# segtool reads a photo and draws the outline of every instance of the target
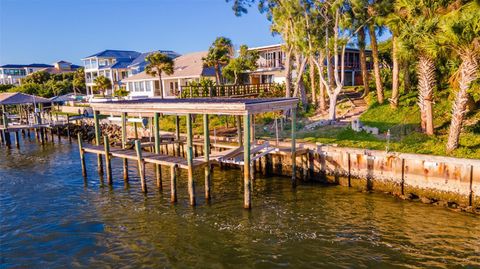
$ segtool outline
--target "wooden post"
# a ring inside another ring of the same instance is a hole
[[[104,136],[104,142],[105,160],[105,166],[107,174],[107,181],[109,185],[112,185],[112,178],[111,163],[110,148],[108,136]]]
[[[142,151],[141,144],[140,140],[135,140],[135,146],[137,155],[138,165],[139,175],[140,175],[142,191],[145,193],[147,193],[147,188],[145,176],[145,164],[142,157]]]
[[[178,165],[176,164],[170,167],[171,185],[171,203],[175,203],[177,202],[177,198],[176,181]]]
[[[204,119],[204,159],[206,163],[205,170],[205,199],[210,201],[211,197],[211,168],[209,159],[210,151],[210,147],[209,126],[209,117],[208,113],[203,115]]]
[[[79,150],[81,163],[82,169],[82,176],[85,178],[87,178],[87,174],[85,162],[85,154],[83,148],[81,135],[79,132],[77,135]]]
[[[241,120],[241,116],[236,116],[237,126],[237,134],[239,146],[242,146],[243,145],[242,138],[242,131]],[[245,126],[244,128],[246,129],[247,127]]]
[[[135,122],[133,122],[134,127],[134,131],[135,139],[138,140],[138,130],[137,123]]]
[[[4,105],[2,105],[2,118],[3,124],[6,130],[7,127],[8,129],[8,122],[9,124],[7,115],[6,106]]]
[[[160,130],[159,123],[160,125],[159,119],[160,115],[157,111],[155,114],[154,112],[154,132],[155,148],[155,152],[156,154],[160,154]],[[162,190],[162,174],[161,167],[159,164],[155,164],[156,181],[158,189]]]
[[[70,117],[71,116],[67,115],[67,126],[66,124],[67,130],[67,136],[70,143],[72,142],[71,138],[69,124],[70,126]]]
[[[0,141],[3,145],[5,142],[4,131],[2,130],[0,130]]]
[[[125,149],[126,147],[127,140],[126,121],[127,113],[123,112],[121,115],[122,127],[121,126],[122,136],[122,149]],[[125,158],[123,158],[123,177],[125,182],[128,182],[128,160]]]
[[[186,116],[187,128],[187,151],[188,173],[188,189],[190,200],[190,205],[194,207],[196,203],[195,198],[195,187],[193,177],[193,148],[192,119],[191,114],[187,114]]]
[[[15,131],[15,138],[16,148],[19,149],[20,149],[20,142],[19,135],[18,131]]]
[[[251,174],[250,163],[250,114],[249,116],[248,114],[244,116],[244,166],[243,170],[244,174],[244,208],[246,209],[250,209],[251,207],[251,177],[250,172]]]
[[[182,156],[181,155],[180,148],[180,119],[178,115],[175,116],[176,132],[176,141],[177,139],[176,148],[176,152],[178,157]]]
[[[10,133],[7,128],[4,133],[5,137],[5,143],[8,148],[12,147],[11,146],[11,138]]]
[[[292,108],[291,111],[291,118],[292,122],[291,133],[291,142],[292,170],[292,187],[296,187],[297,183],[296,176],[296,108]]]
[[[99,124],[98,113],[98,111],[94,111],[94,121],[95,133],[95,137],[96,145],[99,146],[100,146],[100,140],[101,132]],[[98,172],[100,176],[103,176],[103,165],[102,158],[101,154],[97,154],[97,158]]]

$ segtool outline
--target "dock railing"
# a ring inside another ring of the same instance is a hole
[[[268,93],[275,83],[266,83],[264,84],[252,84],[230,85],[217,85],[211,86],[195,85],[183,86],[180,94],[181,98],[185,98],[222,97],[240,97],[257,96],[264,93]]]

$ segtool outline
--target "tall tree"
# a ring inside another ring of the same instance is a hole
[[[99,91],[104,97],[105,95],[105,91],[108,89],[112,88],[112,84],[109,78],[108,78],[104,76],[98,76],[94,81],[95,87],[94,85],[94,90]]]
[[[377,99],[380,104],[383,104],[384,100],[384,93],[383,84],[381,79],[380,68],[380,64],[378,50],[378,46],[376,34],[376,26],[374,21],[370,21],[368,24],[368,29],[370,40],[370,45],[372,52],[372,56],[374,73],[375,83],[376,87]],[[370,7],[370,11],[369,13],[371,17],[376,16],[376,10],[372,7]]]
[[[224,67],[222,73],[226,78],[234,81],[234,85],[239,83],[239,75],[244,72],[256,70],[258,67],[258,63],[259,55],[258,51],[254,50],[249,50],[247,45],[241,45],[239,52],[238,57],[231,59],[229,63]]]
[[[205,66],[214,68],[216,77],[216,81],[217,85],[223,84],[221,72],[222,67],[226,66],[230,61],[233,56],[233,47],[232,42],[229,38],[223,37],[217,37],[216,39],[209,48],[208,53],[206,57],[202,58]]]
[[[85,90],[86,85],[85,84],[85,77],[84,68],[78,68],[74,73],[72,83],[74,93],[77,93],[77,90],[80,94],[84,88]]]
[[[174,74],[174,61],[167,55],[163,53],[159,52],[154,53],[149,55],[145,58],[148,64],[145,69],[146,73],[153,76],[158,76],[159,80],[160,90],[160,95],[162,99],[164,97],[163,88],[162,77],[162,73],[169,75]]]
[[[468,91],[471,87],[473,81],[479,79],[480,37],[480,3],[471,1],[459,9],[451,12],[442,19],[441,24],[442,34],[440,37],[441,44],[446,46],[452,53],[461,59],[461,63],[458,69],[457,76],[458,88],[453,105],[452,114],[448,140],[446,147],[447,152],[451,152],[458,147],[460,135],[468,101]]]

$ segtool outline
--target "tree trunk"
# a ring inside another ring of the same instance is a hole
[[[418,76],[419,102],[420,109],[421,115],[421,123],[422,131],[428,135],[433,135],[434,132],[433,127],[433,91],[436,86],[435,69],[435,65],[434,61],[431,57],[424,55],[420,55],[418,64],[417,68]]]
[[[399,93],[399,65],[397,51],[396,36],[392,34],[392,59],[393,63],[392,74],[392,96],[390,101],[391,103],[391,107],[396,109],[397,107],[398,109]]]
[[[376,85],[377,99],[380,104],[383,104],[384,100],[384,93],[380,72],[380,67],[378,51],[378,47],[376,38],[375,27],[373,23],[369,23],[369,33],[372,52],[373,63],[374,67],[374,73]]]
[[[159,78],[160,94],[162,100],[164,98],[163,85],[161,76],[161,72],[159,70],[158,72]]]
[[[216,85],[220,85],[220,72],[218,64],[216,64],[214,65],[215,77],[216,81]]]
[[[362,76],[362,80],[364,88],[364,94],[362,95],[367,96],[369,93],[369,77],[367,66],[366,56],[365,49],[365,28],[361,27],[363,28],[358,32],[358,39],[359,53],[360,61]]]
[[[409,63],[410,62],[406,61],[404,63],[403,69],[404,68],[403,72],[404,72],[403,80],[404,88],[404,93],[409,93],[411,89],[411,83],[409,67]]]
[[[312,97],[312,103],[315,107],[317,103],[317,97],[315,85],[315,66],[313,56],[309,56],[309,66],[310,84]]]
[[[321,112],[325,112],[326,110],[326,101],[325,94],[326,96],[325,90],[325,86],[319,81],[320,88],[319,99],[319,107]]]
[[[291,78],[292,80],[291,73],[291,65],[292,49],[289,49],[286,54],[285,69],[285,77],[286,95],[284,96],[288,97],[291,97]]]
[[[336,121],[336,106],[338,95],[337,93],[332,93],[334,94],[329,95],[329,119],[332,121]]]
[[[447,152],[450,152],[457,148],[459,143],[459,139],[465,114],[466,114],[466,106],[469,98],[468,91],[472,82],[477,78],[478,62],[473,52],[468,51],[463,55],[461,56],[462,62],[459,68],[460,72],[459,91],[457,92],[453,107],[451,123],[450,127],[448,140],[446,148]]]

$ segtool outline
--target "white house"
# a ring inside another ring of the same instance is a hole
[[[33,64],[24,65],[18,64],[8,64],[0,66],[0,84],[13,84],[18,85],[20,84],[20,80],[30,74],[35,72],[47,68],[51,68],[55,66],[45,64],[41,64],[35,63]]]
[[[134,98],[160,96],[166,98],[174,98],[178,96],[181,91],[182,86],[186,85],[192,81],[199,81],[201,77],[205,77],[214,80],[215,76],[215,73],[213,68],[204,67],[202,58],[206,56],[208,51],[185,54],[174,59],[174,73],[171,75],[162,74],[162,78],[163,94],[160,90],[160,83],[159,78],[149,75],[144,71],[129,77],[122,80],[122,83],[126,84],[130,96]]]

